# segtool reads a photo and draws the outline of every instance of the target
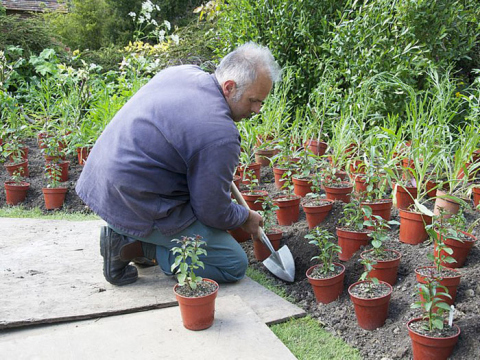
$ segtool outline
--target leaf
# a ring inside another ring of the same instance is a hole
[[[415,199],[414,202],[417,208],[422,214],[433,217],[434,215],[434,213],[426,207],[419,202],[418,199]]]

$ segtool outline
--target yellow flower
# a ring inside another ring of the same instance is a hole
[[[458,91],[455,95],[457,97],[461,97],[461,95]]]
[[[73,53],[73,56],[76,56],[80,54],[80,52],[77,48]]]

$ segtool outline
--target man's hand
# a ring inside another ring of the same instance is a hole
[[[257,239],[259,235],[259,228],[264,226],[263,225],[263,219],[260,214],[259,215],[256,211],[250,210],[249,211],[249,215],[245,223],[241,226],[242,230],[243,230],[252,235],[253,239]]]

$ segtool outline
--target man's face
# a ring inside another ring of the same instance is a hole
[[[262,106],[272,87],[272,82],[268,76],[264,72],[260,72],[255,82],[245,89],[239,100],[235,101],[235,96],[238,90],[234,81],[230,80],[226,81],[223,86],[224,95],[231,110],[233,120],[237,122],[254,114],[258,114]]]

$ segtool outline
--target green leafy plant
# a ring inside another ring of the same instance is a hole
[[[343,213],[343,217],[339,220],[338,224],[342,227],[352,231],[364,231],[364,216],[367,211],[367,215],[370,208],[370,215],[371,213],[371,208],[367,207],[361,207],[359,201],[352,198],[352,201],[344,206]]]
[[[305,237],[306,239],[310,240],[309,243],[318,247],[320,252],[319,255],[312,257],[311,261],[312,260],[318,260],[321,266],[318,267],[318,269],[321,273],[325,275],[335,270],[335,266],[333,262],[335,254],[341,253],[341,247],[331,241],[334,237],[328,230],[317,227],[309,232]]]
[[[269,196],[265,196],[261,198],[262,204],[262,211],[258,211],[263,218],[264,224],[263,228],[266,234],[271,233],[273,229],[277,226],[277,217],[275,211],[279,209],[278,205],[274,205],[272,200]]]
[[[11,177],[12,181],[16,184],[20,184],[20,183],[24,182],[25,178],[24,177],[24,168],[19,168],[13,172],[13,174]]]
[[[57,161],[49,161],[45,166],[45,176],[47,180],[47,187],[50,188],[59,188],[61,185],[61,180],[62,170],[60,166]]]
[[[197,288],[198,284],[202,282],[203,278],[195,274],[195,269],[204,268],[204,264],[199,257],[207,255],[207,251],[201,247],[206,243],[199,234],[194,237],[190,237],[184,236],[180,239],[175,239],[171,240],[181,245],[171,249],[172,253],[176,255],[174,263],[171,266],[171,271],[173,272],[177,271],[176,276],[180,287],[181,286],[186,286],[194,291]]]
[[[377,278],[369,276],[371,272],[374,268],[374,264],[375,265],[378,263],[374,260],[366,258],[365,258],[360,260],[360,262],[364,267],[364,271],[361,275],[359,279],[359,281],[366,281],[367,287],[367,293],[371,292],[373,289],[373,285],[379,285],[379,281]]]
[[[435,329],[444,329],[444,319],[442,315],[445,311],[450,311],[450,307],[441,297],[451,298],[446,287],[440,285],[438,276],[437,278],[432,270],[426,277],[426,284],[419,284],[420,300],[411,305],[411,309],[420,308],[423,310],[422,318],[427,321],[424,327],[424,330],[431,331]]]
[[[364,222],[364,226],[368,226],[373,228],[369,234],[372,240],[371,243],[373,247],[373,253],[377,259],[381,259],[385,251],[385,243],[389,238],[388,232],[391,228],[390,225],[401,225],[398,221],[393,220],[387,221],[380,216],[376,215],[372,215],[371,208],[363,207],[364,213],[367,218]]]

